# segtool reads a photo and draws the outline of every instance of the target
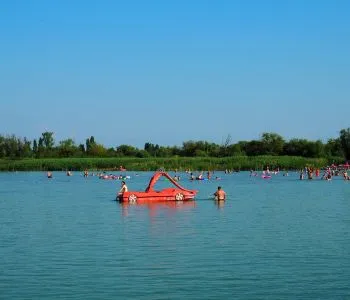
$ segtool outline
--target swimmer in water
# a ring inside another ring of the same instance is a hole
[[[226,194],[224,190],[223,190],[221,186],[218,186],[218,188],[216,192],[214,193],[215,199],[216,200],[226,200]]]

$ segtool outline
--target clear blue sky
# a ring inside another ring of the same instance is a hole
[[[142,148],[146,141],[163,145],[180,145],[187,140],[203,140],[220,143],[230,134],[233,142],[260,138],[261,132],[276,132],[289,139],[294,137],[326,140],[331,137],[337,137],[340,129],[349,127],[350,87],[350,1],[295,0],[217,1],[192,0],[160,1],[91,1],[87,0],[27,1],[3,0],[0,4],[0,134],[11,134],[32,139],[40,136],[43,131],[54,131],[56,141],[73,137],[77,143],[84,142],[87,137],[93,135],[97,142],[110,146],[129,144]]]

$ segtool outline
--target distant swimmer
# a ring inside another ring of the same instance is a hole
[[[250,175],[251,177],[256,176],[258,176],[257,172],[256,172],[251,169],[250,171]]]
[[[47,172],[47,178],[51,179],[52,177],[53,179],[53,175],[52,172],[48,171],[50,172]]]
[[[214,193],[215,199],[216,200],[226,200],[226,194],[224,190],[223,190],[221,186],[218,186],[218,188],[216,192]]]

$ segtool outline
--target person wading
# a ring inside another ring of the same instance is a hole
[[[214,193],[215,199],[216,200],[226,200],[226,195],[225,191],[220,187],[222,186],[218,186],[218,188],[216,192]]]
[[[120,191],[119,189],[118,195],[122,195],[123,193],[128,191],[128,188],[125,182],[126,181],[122,181],[122,185]]]

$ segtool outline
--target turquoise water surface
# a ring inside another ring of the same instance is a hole
[[[120,186],[120,180],[101,180],[96,177],[84,178],[79,172],[68,178],[63,172],[54,172],[54,178],[50,180],[41,172],[19,172],[15,173],[0,173],[0,299],[350,299],[350,184],[337,177],[330,181],[314,180],[299,181],[297,173],[292,173],[287,177],[275,175],[269,180],[249,176],[247,172],[228,174],[217,172],[221,180],[200,181],[190,182],[186,173],[181,174],[181,185],[199,190],[196,202],[144,205],[122,205],[115,201],[115,195]],[[129,190],[144,190],[152,173],[140,172],[138,177],[134,172],[126,172],[132,177],[127,182]],[[218,204],[213,201],[211,196],[219,184],[228,194],[227,202]],[[162,179],[158,187],[168,186],[169,182]]]

